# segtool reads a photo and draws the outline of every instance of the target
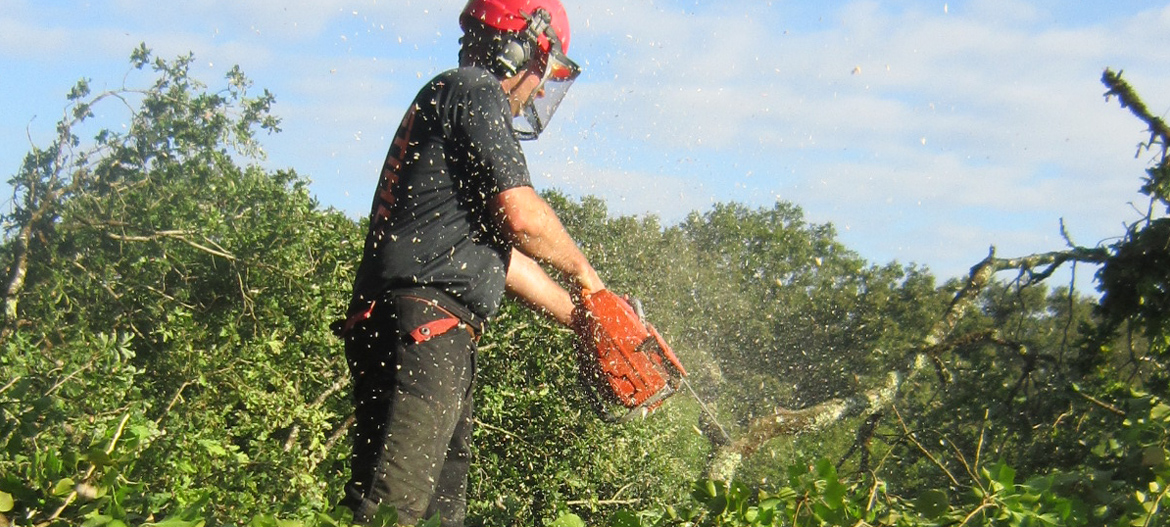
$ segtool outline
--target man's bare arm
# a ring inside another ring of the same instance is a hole
[[[555,320],[566,327],[571,327],[574,304],[569,292],[548,276],[538,263],[514,248],[506,280],[507,291],[510,296],[520,301],[530,308]]]
[[[567,232],[551,207],[530,187],[516,187],[500,193],[494,197],[491,205],[497,221],[518,251],[538,262],[547,264],[563,274],[573,288],[580,288],[584,293],[604,289],[604,285],[593,268]]]

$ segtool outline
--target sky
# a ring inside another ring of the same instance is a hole
[[[1092,2],[997,0],[952,1],[564,0],[573,30],[568,55],[585,68],[543,135],[524,146],[536,188],[604,199],[611,214],[654,215],[670,225],[723,201],[770,209],[777,200],[798,204],[812,223],[833,223],[842,243],[872,263],[915,263],[944,279],[963,275],[994,246],[1002,257],[1064,249],[1061,222],[1075,243],[1086,247],[1113,241],[1149,206],[1137,187],[1153,156],[1137,149],[1148,136],[1142,123],[1105,96],[1100,77],[1106,67],[1121,70],[1155,114],[1170,112],[1170,0]],[[262,90],[273,92],[282,133],[261,137],[268,169],[292,168],[312,181],[310,188],[320,202],[356,218],[367,215],[382,160],[407,104],[428,78],[455,65],[462,0],[215,0],[158,2],[154,0],[0,0],[0,174],[14,175],[31,144],[47,145],[74,83],[87,77],[95,90],[144,85],[146,77],[129,73],[129,53],[142,42],[164,59],[194,53],[192,73],[215,89],[235,64]],[[97,119],[121,120],[114,110],[98,109]],[[1078,274],[1078,284],[1091,281],[1091,270]]]

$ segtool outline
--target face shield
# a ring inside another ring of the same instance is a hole
[[[544,73],[540,84],[532,92],[516,117],[513,125],[516,135],[522,140],[535,140],[545,128],[570,87],[581,71],[579,66],[559,51],[558,46],[553,46],[547,55]]]

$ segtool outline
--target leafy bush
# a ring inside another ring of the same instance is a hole
[[[899,264],[871,265],[839,243],[832,225],[811,225],[792,203],[759,209],[724,203],[671,227],[654,218],[612,217],[594,197],[575,202],[555,192],[545,194],[614,290],[639,296],[690,372],[690,382],[715,415],[708,417],[688,392],[676,396],[647,420],[614,427],[592,415],[580,389],[569,333],[508,302],[481,342],[469,524],[661,526],[868,525],[1065,525],[1166,526],[1170,475],[1170,398],[1162,258],[1167,220],[1152,215],[1109,249],[1068,252],[1103,259],[1101,302],[1035,286],[1045,275],[1022,268],[1019,281],[985,285],[969,309],[949,319],[968,282],[937,285],[928,270]],[[87,80],[76,85],[55,142],[32,150],[10,182],[16,192],[0,251],[6,270],[4,317],[0,330],[0,525],[347,526],[353,517],[333,507],[347,472],[348,381],[340,346],[326,326],[344,310],[364,226],[310,198],[305,179],[292,170],[265,171],[257,133],[278,130],[271,94],[250,95],[251,83],[235,68],[216,92],[188,75],[192,57],[158,61],[143,45],[131,54],[132,78],[147,76],[145,89],[121,88],[92,95]],[[804,437],[771,440],[752,426],[850,396],[863,400],[893,377],[899,381],[887,404],[866,415],[844,414]],[[128,111],[126,130],[94,129],[95,107],[111,104]],[[707,471],[728,452],[739,453],[737,479],[715,482]],[[1155,203],[1166,204],[1165,158],[1142,186]],[[384,508],[372,524],[396,525],[395,511]],[[953,324],[945,340],[933,333],[941,318]],[[1146,116],[1156,137],[1165,125]]]

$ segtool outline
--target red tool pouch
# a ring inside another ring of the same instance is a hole
[[[416,343],[422,343],[441,335],[460,325],[461,321],[457,318],[451,317],[432,321],[416,328],[410,332],[409,337]]]

